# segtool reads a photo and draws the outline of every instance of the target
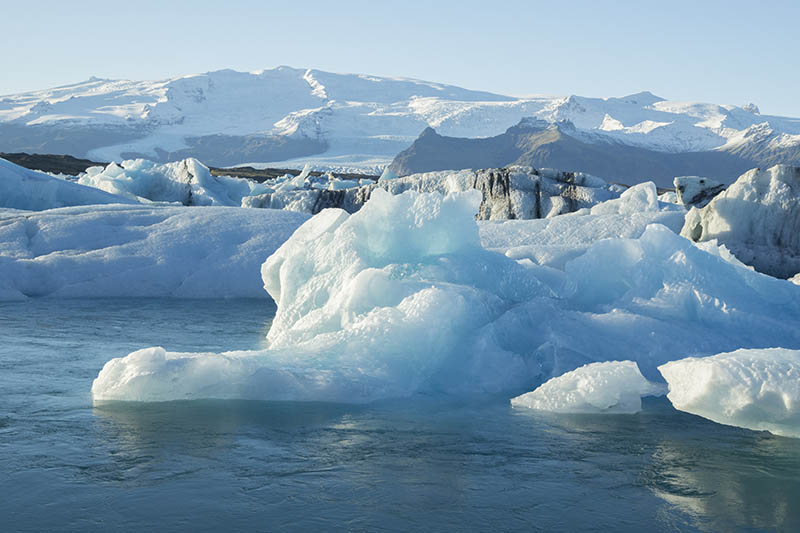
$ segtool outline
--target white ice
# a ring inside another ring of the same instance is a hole
[[[0,158],[0,208],[7,208],[37,211],[68,206],[99,204],[121,204],[132,203],[129,199],[103,192],[93,188],[73,183],[39,172],[27,169]]]
[[[141,159],[123,161],[120,165],[112,163],[105,167],[92,167],[79,177],[78,184],[92,187],[139,202],[161,202],[176,203],[188,206],[240,206],[243,197],[250,195],[254,187],[259,187],[252,181],[224,176],[213,176],[207,167],[195,159],[191,158],[171,163],[161,164]]]
[[[687,207],[696,207],[701,208],[708,204],[713,197],[725,188],[723,184],[717,181],[708,178],[696,176],[680,176],[673,179],[677,202]]]
[[[698,415],[719,423],[756,430],[765,430],[778,435],[800,438],[800,351],[776,348],[766,349],[743,349],[706,357],[692,357],[670,362],[659,367],[669,386],[668,398],[677,409]]]
[[[369,203],[353,215],[334,209],[325,210],[301,226],[261,267],[265,287],[279,306],[264,351],[215,354],[171,353],[157,347],[108,362],[93,385],[94,399],[151,401],[193,398],[241,398],[271,400],[321,400],[359,402],[424,393],[469,394],[500,393],[515,396],[587,363],[624,359],[635,361],[647,379],[660,379],[656,366],[686,354],[707,355],[741,347],[760,348],[776,344],[800,349],[800,287],[758,273],[700,249],[662,225],[651,224],[631,238],[576,238],[580,252],[561,264],[538,265],[529,259],[518,261],[483,248],[474,216],[481,199],[477,191],[448,195],[409,192],[394,196],[376,189]],[[615,203],[611,213],[562,217],[588,220],[573,231],[593,233],[591,222],[614,216],[614,227],[625,227],[625,207]],[[653,217],[673,213],[649,201],[650,191],[639,191]]]
[[[800,272],[800,171],[800,167],[777,165],[766,170],[754,169],[742,175],[726,190],[717,196],[702,209],[691,209],[687,215],[681,234],[690,239],[701,242],[715,239],[724,244],[738,259],[762,272],[778,277],[789,278]]]
[[[168,207],[133,205],[101,205],[58,209],[36,212],[0,209],[0,300],[23,299],[29,296],[75,297],[178,297],[189,298],[266,297],[261,285],[258,266],[274,251],[307,219],[307,215],[284,211],[213,207]]]
[[[560,413],[583,413],[632,414],[641,411],[641,396],[662,395],[665,389],[662,385],[650,382],[644,378],[635,362],[629,361],[609,361],[588,364],[549,380],[533,391],[511,399],[511,406]]]
[[[678,232],[684,223],[685,210],[681,206],[657,201],[655,185],[650,182],[631,187],[620,197],[574,213],[543,219],[479,222],[481,241],[485,247],[502,253],[516,260],[528,259],[537,264],[563,270],[565,263],[581,255],[595,242],[611,238],[639,238],[648,225],[658,223]]]

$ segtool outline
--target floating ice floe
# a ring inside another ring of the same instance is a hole
[[[800,167],[777,165],[766,170],[754,169],[742,175],[726,190],[718,195],[702,209],[691,209],[687,215],[680,235],[699,242],[715,239],[726,246],[738,259],[760,271],[776,277],[789,278],[800,272]]]
[[[209,354],[175,353],[154,347],[108,362],[91,388],[95,399],[151,401],[199,398],[231,398],[360,402],[418,394],[507,394],[511,397],[588,363],[626,359],[634,361],[647,379],[661,379],[657,367],[683,353],[706,355],[743,347],[756,348],[775,344],[800,349],[800,287],[758,273],[700,249],[662,225],[649,225],[635,238],[606,238],[580,245],[581,252],[557,267],[510,258],[483,248],[474,218],[482,199],[476,190],[447,196],[409,191],[396,196],[377,189],[368,203],[353,215],[337,209],[326,210],[306,222],[262,265],[264,287],[279,306],[267,338],[268,350]],[[613,215],[569,215],[563,218],[621,217],[619,207]],[[642,193],[653,214],[663,212]]]
[[[36,211],[71,206],[98,204],[120,204],[133,203],[130,199],[114,195],[89,187],[70,182],[39,172],[27,169],[0,158],[0,208],[7,208]]]
[[[719,423],[756,430],[765,430],[778,435],[800,438],[800,350],[775,349],[743,349],[706,357],[692,357],[667,363],[659,367],[669,386],[668,398],[677,409],[698,415]]]
[[[609,361],[588,364],[549,380],[533,391],[511,399],[512,406],[559,413],[583,413],[632,414],[641,411],[641,396],[662,395],[665,391],[665,386],[650,382],[644,378],[635,362],[629,361]]]

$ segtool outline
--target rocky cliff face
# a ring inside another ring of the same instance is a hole
[[[336,191],[311,189],[287,191],[278,191],[244,199],[246,206],[287,209],[315,214],[325,208],[334,207],[343,209],[351,213],[357,211],[365,203],[376,188],[381,188],[398,195],[407,190],[423,192],[437,192],[445,194],[473,189],[481,191],[483,198],[477,218],[483,220],[526,219],[550,217],[575,211],[620,196],[622,187],[609,184],[599,178],[582,173],[535,169],[530,167],[489,168],[491,169],[436,172],[413,175],[390,180],[382,180],[373,185]]]
[[[800,167],[785,165],[777,165],[766,170],[754,169],[742,175],[725,191],[718,195],[701,209],[692,208],[687,215],[681,235],[697,242],[707,241],[715,239],[728,247],[739,260],[761,272],[777,277],[789,278],[800,272]]]

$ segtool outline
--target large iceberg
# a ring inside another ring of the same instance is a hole
[[[698,415],[716,422],[756,430],[765,430],[778,435],[800,438],[800,350],[775,349],[743,349],[707,357],[692,357],[667,363],[659,368],[669,385],[668,398],[677,409]]]
[[[633,360],[649,380],[660,379],[657,366],[686,354],[702,356],[742,347],[759,348],[776,344],[800,349],[800,287],[758,273],[725,259],[721,253],[708,253],[661,225],[649,225],[635,238],[605,238],[586,245],[579,254],[556,266],[511,258],[483,248],[475,218],[482,196],[474,191],[447,195],[409,191],[396,196],[377,189],[368,203],[354,215],[335,209],[325,210],[302,225],[262,266],[263,285],[279,306],[263,351],[211,354],[173,353],[154,347],[108,362],[91,389],[96,400],[165,400],[195,398],[240,398],[274,400],[319,400],[359,402],[424,393],[517,395],[585,364],[623,358]],[[583,218],[624,216],[624,201],[605,214],[587,215]],[[650,200],[652,190],[630,194]],[[651,215],[662,214],[656,201]]]
[[[760,271],[776,277],[789,278],[800,272],[800,167],[777,165],[766,170],[754,169],[742,175],[726,190],[718,195],[702,209],[691,209],[687,215],[681,234],[696,242],[715,240],[724,244],[738,259]]]
[[[33,296],[70,297],[177,297],[190,298],[265,297],[258,272],[260,264],[287,239],[309,216],[285,211],[213,207],[171,207],[132,205],[100,205],[57,209],[36,212],[0,209],[0,300],[15,300]]]
[[[632,414],[641,411],[641,396],[664,394],[663,386],[648,381],[642,375],[636,363],[629,361],[609,361],[588,364],[549,380],[533,391],[511,399],[511,406],[560,413]]]
[[[62,207],[98,204],[121,204],[132,203],[130,199],[105,192],[89,187],[67,181],[39,172],[27,169],[0,158],[0,208],[5,208],[37,211]]]

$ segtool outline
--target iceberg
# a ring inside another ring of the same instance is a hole
[[[777,348],[767,349],[743,349],[706,357],[691,357],[667,363],[659,367],[669,386],[668,398],[676,409],[698,415],[718,423],[756,430],[765,430],[777,435],[800,438],[800,351]]]
[[[800,272],[800,168],[787,165],[776,165],[766,170],[754,169],[742,175],[726,190],[715,197],[702,209],[690,209],[680,234],[694,241],[701,242],[715,239],[726,246],[738,259],[759,271],[779,278],[789,278]]]
[[[133,203],[130,199],[64,180],[39,172],[27,169],[0,158],[0,208],[37,211],[70,206],[101,204],[126,204]]]
[[[203,354],[170,352],[153,347],[106,363],[91,388],[96,401],[119,400],[154,401],[199,398],[228,398],[361,402],[425,394],[503,394],[510,398],[585,364],[626,359],[633,361],[648,380],[661,380],[657,367],[682,354],[708,355],[741,347],[758,348],[776,344],[800,350],[800,286],[766,276],[697,247],[663,225],[651,224],[632,238],[581,239],[581,252],[560,264],[543,265],[526,258],[519,260],[485,249],[474,216],[481,204],[481,193],[469,191],[447,195],[409,191],[396,195],[376,189],[368,203],[353,215],[339,209],[327,209],[305,222],[261,267],[263,286],[278,306],[264,350]],[[619,204],[610,214],[564,216],[588,221],[578,232],[609,217],[624,221]],[[654,217],[663,215],[660,204],[650,202],[651,192],[640,191]]]
[[[511,399],[511,406],[560,413],[583,413],[632,414],[641,411],[641,396],[659,395],[664,393],[664,388],[661,384],[652,383],[645,379],[634,361],[609,361],[588,364],[549,380],[533,391]]]
[[[109,193],[142,203],[159,202],[177,203],[187,206],[240,206],[243,197],[250,195],[257,184],[248,180],[224,176],[213,176],[207,167],[195,159],[191,158],[171,163],[161,164],[142,159],[126,160],[119,164],[111,163],[106,167],[91,167],[77,179],[79,184],[100,189]]]
[[[214,207],[194,207],[148,206],[137,204],[61,208],[37,212],[0,209],[0,300],[18,300],[37,296],[60,297],[97,297],[266,298],[258,272],[261,263],[287,239],[307,219],[307,215],[285,211]]]
[[[493,169],[432,172],[392,178],[388,168],[377,182],[369,181],[341,180],[334,178],[310,180],[279,184],[280,180],[269,184],[268,190],[256,190],[242,199],[242,206],[287,209],[315,214],[328,207],[340,208],[350,213],[357,211],[368,201],[375,190],[384,190],[396,195],[409,191],[446,194],[475,190],[482,192],[482,201],[476,217],[481,220],[529,219],[548,218],[588,208],[620,196],[622,188],[587,174],[523,167],[510,167]]]

